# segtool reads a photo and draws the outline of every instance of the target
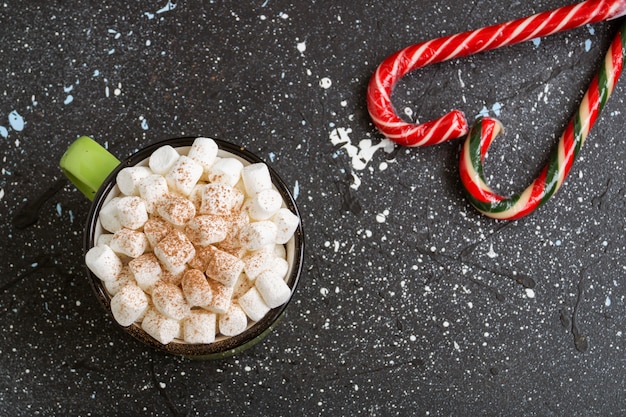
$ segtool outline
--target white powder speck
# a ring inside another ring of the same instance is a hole
[[[330,88],[332,86],[332,82],[330,78],[326,77],[320,79],[319,84],[321,88],[326,89]]]
[[[161,389],[165,389],[166,388],[166,384],[164,382],[160,382],[159,385]]]
[[[329,291],[327,288],[321,288],[320,291],[321,295],[325,297],[328,295]]]
[[[608,295],[605,300],[605,305],[606,307],[610,307],[612,302],[611,301],[610,297]]]
[[[304,53],[306,50],[306,43],[304,42],[298,42],[297,44],[297,48],[300,53]]]
[[[379,170],[381,171],[385,171],[388,167],[388,163],[386,162],[382,162],[379,166]]]
[[[170,11],[175,9],[176,7],[176,3],[172,3],[172,2],[168,0],[167,4],[162,8],[156,11],[157,15],[158,14]]]
[[[535,298],[535,291],[533,289],[529,288],[528,288],[524,291],[526,291],[526,296],[529,298]]]
[[[0,189],[0,200],[2,200],[5,194],[5,193],[4,189]]]
[[[487,256],[492,259],[497,257],[498,256],[496,252],[494,251],[493,244],[490,244],[490,248],[488,253],[487,251]]]

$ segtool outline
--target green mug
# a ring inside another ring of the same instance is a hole
[[[63,155],[60,161],[60,166],[65,176],[92,202],[97,192],[110,174],[120,163],[120,161],[94,140],[86,136],[82,136],[73,142]]]
[[[196,137],[187,137],[164,140],[148,146],[140,150],[121,162],[107,150],[91,138],[83,136],[72,143],[60,160],[60,167],[67,177],[92,203],[87,219],[84,236],[84,255],[96,244],[98,238],[104,231],[99,220],[100,209],[120,192],[116,184],[117,173],[127,166],[146,165],[151,154],[162,146],[169,145],[175,148],[181,154],[186,154]],[[110,305],[111,297],[103,283],[90,269],[86,268],[90,283],[97,297],[116,325],[141,342],[163,352],[200,359],[219,359],[242,351],[254,345],[265,337],[275,326],[284,313],[289,301],[283,305],[273,309],[238,336],[221,337],[211,344],[192,344],[177,340],[165,345],[152,338],[136,322],[126,327],[121,326],[113,318]],[[303,268],[304,250],[304,237],[301,222],[291,239],[285,246],[289,268],[285,281],[294,293]],[[265,162],[254,154],[241,147],[225,141],[214,139],[218,146],[218,157],[235,157],[245,164]],[[283,198],[285,206],[301,219],[296,203],[287,186],[274,170],[267,164],[274,185]]]

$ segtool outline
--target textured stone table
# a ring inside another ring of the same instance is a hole
[[[625,349],[626,197],[625,149],[626,91],[620,82],[560,192],[531,216],[514,222],[497,222],[481,216],[464,200],[457,171],[460,140],[422,149],[393,147],[373,128],[365,107],[366,83],[383,58],[409,44],[517,18],[565,5],[566,1],[391,1],[383,2],[262,0],[250,2],[88,2],[81,6],[58,2],[0,0],[0,216],[2,220],[0,278],[0,416],[57,416],[143,415],[160,416],[245,415],[488,416],[617,416],[626,413]],[[57,164],[65,148],[79,135],[89,135],[121,157],[160,139],[199,134],[239,143],[268,161],[291,187],[302,212],[307,244],[304,275],[283,320],[263,342],[239,355],[219,361],[199,362],[152,351],[124,334],[103,311],[87,282],[82,259],[82,236],[89,204],[61,175]],[[495,188],[506,194],[522,190],[543,165],[596,70],[620,22],[596,24],[531,42],[426,68],[403,79],[393,99],[400,112],[425,121],[457,107],[472,120],[481,113],[497,116],[508,131],[492,145],[486,168]]]

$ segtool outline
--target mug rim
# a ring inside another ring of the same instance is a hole
[[[254,323],[239,335],[227,337],[208,344],[198,344],[174,342],[163,344],[156,340],[135,323],[125,327],[120,325],[113,317],[110,305],[111,298],[102,281],[85,265],[93,291],[116,326],[144,344],[166,353],[207,359],[227,357],[251,347],[265,337],[274,327],[293,298],[302,272],[304,257],[304,236],[301,216],[294,198],[286,184],[274,169],[260,157],[243,147],[224,140],[212,138],[221,150],[228,152],[251,163],[264,163],[268,168],[272,182],[280,194],[287,208],[295,214],[300,220],[293,237],[294,241],[293,259],[289,276],[286,281],[291,290],[291,296],[287,302],[270,310],[262,319]],[[158,148],[167,145],[177,148],[191,146],[194,140],[202,136],[186,136],[157,141],[135,152],[119,164],[106,178],[95,195],[88,214],[83,240],[83,259],[89,249],[95,246],[95,237],[98,220],[98,214],[110,192],[116,185],[117,174],[124,168],[134,166],[145,160]]]

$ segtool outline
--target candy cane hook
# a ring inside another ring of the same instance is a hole
[[[382,62],[371,79],[368,87],[367,98],[368,111],[376,127],[388,138],[402,145],[409,146],[423,146],[436,144],[463,136],[468,132],[468,125],[462,112],[456,109],[437,119],[421,124],[414,124],[404,121],[396,114],[391,101],[391,96],[396,83],[407,73],[431,64],[490,50],[571,29],[587,24],[626,15],[626,0],[589,0],[509,22],[436,39],[410,46],[393,54]]]
[[[560,188],[568,174],[580,149],[588,136],[589,132],[614,89],[623,68],[624,59],[626,55],[626,24],[624,24],[614,39],[599,70],[592,81],[577,111],[568,124],[548,162],[539,175],[524,191],[511,197],[504,197],[492,191],[487,184],[483,171],[483,163],[485,155],[490,145],[502,128],[499,122],[490,118],[480,118],[472,128],[462,148],[460,159],[460,168],[461,180],[468,199],[472,205],[484,214],[492,218],[508,220],[516,219],[527,215],[545,202]]]

